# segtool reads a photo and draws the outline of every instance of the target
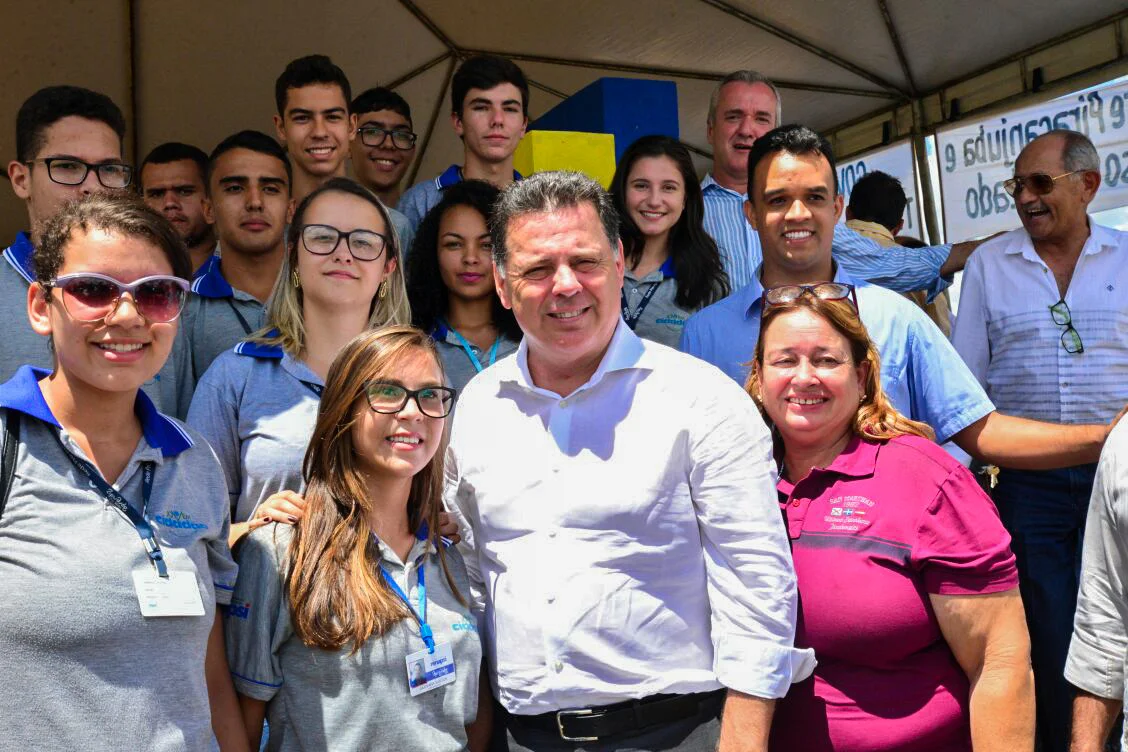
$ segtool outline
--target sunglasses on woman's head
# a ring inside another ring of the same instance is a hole
[[[129,293],[132,302],[139,314],[152,323],[167,323],[176,319],[180,314],[186,302],[189,286],[187,280],[167,275],[155,275],[142,278],[127,284],[100,273],[86,272],[59,276],[47,287],[60,289],[64,309],[76,321],[87,323],[103,320],[117,309],[125,293]]]

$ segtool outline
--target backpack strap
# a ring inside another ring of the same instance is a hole
[[[20,425],[21,413],[17,410],[4,410],[7,419],[5,424],[2,453],[0,453],[0,517],[2,517],[12,486],[20,438]]]

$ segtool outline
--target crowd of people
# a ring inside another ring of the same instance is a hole
[[[28,220],[0,261],[0,316],[8,334],[0,356],[0,672],[10,687],[0,705],[0,749],[293,750],[637,750],[1095,752],[1116,732],[1128,657],[1128,432],[1116,423],[1128,395],[1128,233],[1096,225],[1086,210],[1101,186],[1099,155],[1085,135],[1056,129],[1031,140],[1014,163],[1015,230],[985,240],[930,246],[901,234],[906,195],[894,177],[874,172],[856,184],[845,207],[829,142],[803,125],[785,125],[779,89],[757,72],[737,70],[716,84],[706,121],[713,166],[700,182],[685,144],[664,135],[644,135],[625,149],[608,190],[578,172],[516,173],[513,155],[528,126],[528,81],[512,61],[487,55],[464,59],[451,80],[451,124],[464,146],[464,161],[400,193],[417,144],[409,103],[388,88],[353,95],[346,74],[323,54],[293,60],[276,80],[274,133],[240,130],[210,150],[174,141],[156,146],[135,169],[123,159],[124,116],[106,95],[70,85],[38,90],[19,109],[9,179]],[[980,479],[942,445],[952,443],[990,471]],[[963,269],[963,295],[953,318],[945,290]]]

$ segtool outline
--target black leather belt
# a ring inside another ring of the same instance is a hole
[[[704,693],[669,695],[655,695],[645,698],[604,706],[556,711],[533,716],[509,714],[508,719],[513,725],[558,733],[563,740],[577,742],[596,741],[609,736],[675,722],[698,715],[703,705],[715,700],[719,709],[725,690]]]

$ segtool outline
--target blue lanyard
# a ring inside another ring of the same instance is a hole
[[[621,302],[622,316],[630,329],[634,330],[645,309],[660,286],[660,281],[651,284],[643,296],[636,310],[631,313],[626,297],[625,291],[621,289]]]
[[[73,464],[84,473],[103,497],[129,519],[145,546],[149,558],[161,578],[169,578],[165,561],[153,529],[142,513],[137,511],[119,492],[106,482],[98,470],[90,463],[75,456],[63,446],[61,439],[56,436],[64,452]],[[142,477],[143,511],[147,509],[153,487],[155,465],[153,461],[142,462]]]
[[[426,559],[420,563],[417,571],[418,597],[419,603],[418,610],[413,607],[407,595],[387,571],[381,563],[380,568],[381,573],[385,581],[393,591],[404,603],[420,625],[420,634],[429,653],[433,654],[436,648],[432,630],[427,623],[427,609],[425,575]]]
[[[440,322],[446,329],[454,334],[466,354],[477,372],[481,372],[484,368],[481,362],[474,352],[470,343],[456,330],[444,321],[440,320]],[[500,333],[489,351],[489,356],[488,365],[493,365],[496,360],[497,354],[501,339]]]

